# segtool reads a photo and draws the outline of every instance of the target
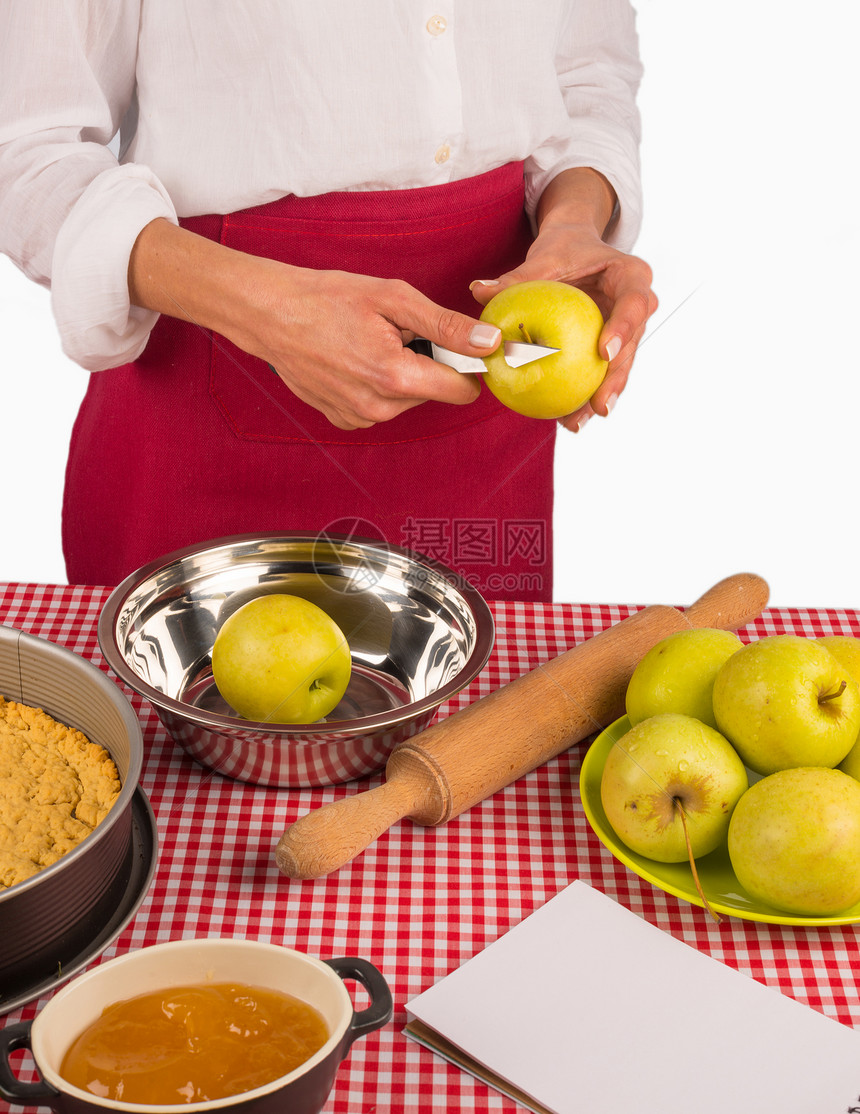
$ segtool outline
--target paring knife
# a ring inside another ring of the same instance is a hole
[[[487,370],[482,358],[466,356],[444,348],[424,338],[418,337],[405,346],[419,354],[427,356],[462,373],[479,374]],[[522,367],[546,356],[556,353],[560,349],[519,341],[504,341],[504,361],[512,368]]]
[[[447,349],[421,337],[416,337],[405,346],[418,354],[429,357],[461,373],[468,374],[480,374],[487,370],[482,358],[467,356]],[[538,345],[533,343],[516,341],[504,341],[504,358],[509,367],[516,368],[525,366],[546,356],[557,353],[560,349]],[[272,364],[268,364],[270,369],[275,375],[279,374]]]

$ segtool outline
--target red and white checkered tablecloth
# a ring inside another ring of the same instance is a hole
[[[335,787],[301,790],[257,788],[221,777],[195,764],[172,742],[149,705],[126,691],[143,727],[146,754],[141,781],[157,819],[159,850],[154,882],[135,917],[97,962],[142,946],[183,937],[237,935],[277,942],[324,958],[357,954],[375,963],[390,984],[396,1005],[392,1024],[354,1043],[324,1110],[341,1114],[439,1114],[452,1111],[516,1111],[518,1105],[409,1040],[403,1033],[406,1002],[481,950],[579,877],[679,939],[845,1024],[860,1025],[858,926],[805,929],[725,918],[717,925],[703,911],[648,884],[615,860],[591,832],[578,797],[577,781],[584,744],[578,745],[442,827],[424,828],[407,820],[395,825],[352,863],[323,879],[300,882],[283,877],[275,863],[272,849],[290,822],[324,802],[380,784],[382,775]],[[444,716],[638,610],[628,605],[521,604],[493,603],[497,631],[495,648],[487,667],[464,693],[440,709]],[[97,646],[96,623],[108,589],[19,584],[0,586],[0,621],[60,644],[107,669]],[[741,633],[745,637],[779,633],[860,635],[860,612],[771,609]],[[34,1016],[41,1003],[36,1001],[3,1018],[5,1023]]]

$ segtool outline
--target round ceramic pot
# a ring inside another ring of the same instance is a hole
[[[144,948],[102,964],[69,983],[51,999],[34,1020],[13,1024],[0,1031],[0,1095],[11,1104],[46,1106],[62,1114],[103,1114],[107,1110],[144,1114],[198,1114],[215,1111],[305,1114],[318,1114],[328,1097],[339,1066],[355,1040],[387,1024],[392,1012],[392,997],[383,976],[373,965],[357,957],[318,960],[296,950],[262,942],[213,938],[183,940]],[[112,1003],[155,990],[208,982],[229,981],[289,993],[320,1011],[331,1035],[322,1048],[294,1071],[253,1090],[227,1098],[204,1102],[154,1105],[122,1102],[96,1096],[69,1084],[60,1074],[61,1063],[72,1041]],[[30,1049],[41,1082],[23,1083],[17,1078],[10,1064],[10,1055],[21,1048]],[[356,979],[367,990],[371,1004],[356,1012],[343,979]]]

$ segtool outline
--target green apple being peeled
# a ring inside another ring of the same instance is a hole
[[[524,341],[560,350],[521,367],[512,369],[505,361],[503,345],[483,360],[487,370],[483,378],[487,386],[505,406],[525,416],[548,419],[560,418],[574,412],[587,402],[604,379],[608,363],[598,352],[598,341],[603,325],[602,313],[591,298],[579,289],[566,283],[548,280],[533,280],[506,287],[485,306],[480,319],[497,326],[502,331],[502,341]]]
[[[860,639],[851,636],[837,635],[820,636],[817,641],[832,653],[850,673],[856,683],[860,686]],[[839,763],[838,768],[860,781],[860,734],[846,757]]]
[[[837,915],[860,901],[860,783],[841,771],[822,767],[796,767],[771,774],[751,786],[737,804],[729,826],[728,847],[731,863],[739,882],[754,898],[786,912],[810,916]]]
[[[301,597],[287,594],[266,594],[246,603],[227,618],[218,631],[212,651],[213,676],[220,694],[241,717],[258,722],[285,723],[311,723],[322,719],[334,709],[346,690],[351,675],[351,655],[345,636],[325,611]]]
[[[844,666],[816,640],[793,635],[775,635],[750,643],[730,658],[721,669],[714,683],[713,704],[718,729],[729,739],[749,768],[764,775],[796,766],[835,766],[845,758],[860,732],[860,689]]]
[[[688,715],[716,729],[712,701],[713,684],[717,673],[727,659],[744,645],[736,634],[722,629],[700,628],[677,632],[665,638],[649,650],[634,669],[626,691],[626,709],[629,720],[634,725],[654,715],[670,712]]]
[[[619,838],[633,851],[659,862],[679,862],[708,854],[724,841],[733,808],[748,786],[748,776],[740,758],[725,738],[708,725],[685,715],[667,713],[654,716],[631,728],[610,750],[601,776],[601,800],[606,816]]]

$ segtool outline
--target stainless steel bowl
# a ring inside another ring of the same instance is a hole
[[[177,551],[137,571],[114,590],[101,612],[98,638],[105,658],[118,677],[152,704],[172,737],[201,764],[237,779],[268,786],[297,787],[336,784],[380,769],[395,744],[425,728],[440,705],[472,681],[486,663],[493,644],[494,627],[490,610],[480,594],[444,565],[382,542],[340,536],[289,533],[232,537]],[[241,605],[262,594],[282,592],[300,595],[326,610],[345,633],[352,655],[352,677],[344,698],[324,722],[296,725],[255,724],[236,716],[220,697],[211,674],[211,650],[220,624]]]
[[[138,785],[143,753],[141,728],[131,707],[116,683],[88,661],[48,641],[7,626],[0,626],[0,692],[8,699],[41,708],[60,722],[76,728],[109,751],[120,774],[123,789],[107,816],[81,844],[33,876],[0,892],[0,1014],[17,1006],[71,976],[112,941],[139,905],[151,880],[155,860],[154,831],[149,804]]]

